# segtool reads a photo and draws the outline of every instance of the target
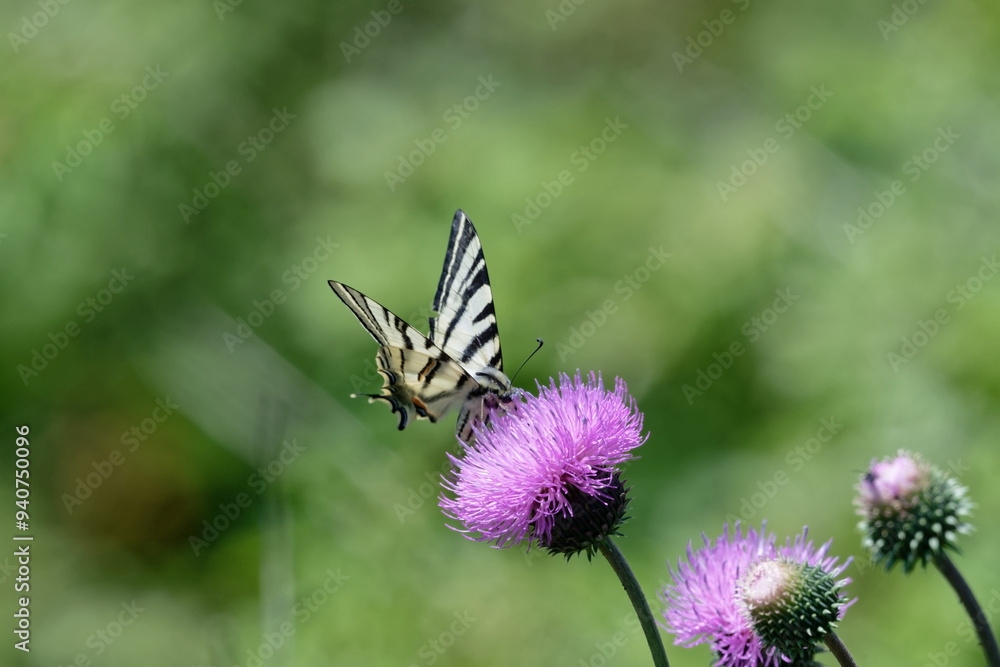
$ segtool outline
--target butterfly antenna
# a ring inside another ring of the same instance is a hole
[[[514,380],[529,360],[541,349],[544,344],[543,339],[537,339],[538,345],[534,351],[530,354],[528,356],[515,373],[511,380],[512,385]]]

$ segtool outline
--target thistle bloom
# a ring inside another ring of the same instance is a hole
[[[838,566],[837,558],[827,556],[831,541],[817,548],[806,539],[807,529],[781,547],[776,546],[776,536],[765,534],[766,522],[758,533],[751,527],[744,536],[738,523],[732,536],[727,526],[714,544],[703,534],[704,546],[695,552],[689,542],[686,562],[679,560],[676,571],[669,569],[674,582],[661,591],[660,598],[665,604],[664,627],[676,636],[675,643],[687,647],[708,643],[718,659],[714,665],[732,667],[776,667],[782,663],[807,664],[816,650],[815,644],[842,618],[848,605],[841,590],[851,579],[834,580],[850,564],[851,558]]]
[[[873,460],[869,470],[865,475],[858,487],[860,503],[867,508],[878,509],[909,506],[916,495],[927,483],[930,471],[927,465],[901,451],[895,459],[887,459],[880,462]]]
[[[646,440],[642,433],[642,416],[622,380],[616,378],[614,390],[606,390],[600,376],[591,372],[585,381],[578,372],[574,379],[561,373],[558,387],[553,379],[547,387],[538,384],[538,397],[526,393],[515,409],[494,419],[489,427],[476,429],[475,443],[465,448],[460,458],[451,456],[452,474],[444,478],[443,486],[453,497],[442,496],[439,503],[446,515],[460,522],[467,537],[499,547],[511,547],[527,538],[552,551],[571,555],[587,548],[589,556],[600,541],[615,533],[624,516],[627,500],[617,467],[634,456],[630,452]]]
[[[859,482],[855,502],[862,517],[858,527],[864,534],[863,543],[876,562],[884,562],[887,570],[901,562],[904,572],[909,572],[918,564],[926,566],[928,560],[939,557],[945,548],[957,549],[955,541],[957,535],[971,532],[971,525],[965,521],[973,505],[966,496],[967,490],[955,480],[917,456],[901,450],[895,458],[873,461]]]
[[[872,462],[868,470],[859,481],[855,503],[862,518],[858,525],[864,535],[863,542],[875,563],[884,563],[887,571],[900,562],[904,573],[909,573],[919,564],[926,567],[928,561],[932,562],[953,587],[974,625],[988,665],[1000,667],[1000,649],[985,614],[971,589],[947,554],[946,549],[958,550],[955,542],[957,535],[970,533],[973,527],[965,520],[974,506],[967,497],[967,489],[935,466],[904,450],[900,450],[895,458]]]

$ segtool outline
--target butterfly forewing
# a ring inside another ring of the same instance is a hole
[[[433,304],[438,316],[430,318],[430,339],[475,375],[485,370],[494,369],[502,372],[502,356],[491,288],[482,247],[472,223],[462,211],[458,209],[453,220],[450,239],[438,288]]]

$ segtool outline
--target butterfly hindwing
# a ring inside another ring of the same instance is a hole
[[[351,310],[380,346],[376,359],[379,373],[385,378],[381,395],[366,395],[372,402],[379,400],[386,402],[399,417],[399,430],[404,429],[412,417],[429,419],[433,422],[453,408],[465,404],[470,395],[480,388],[478,382],[446,353],[426,337],[388,309],[350,286],[334,281],[329,281],[331,288]]]
[[[391,347],[382,347],[377,356],[377,364],[385,382],[382,395],[366,395],[371,401],[380,400],[389,404],[394,412],[399,414],[399,430],[404,429],[413,414],[419,419],[426,418],[434,422],[453,408],[464,404],[470,391],[478,386],[474,381],[460,366],[449,359],[430,356],[427,352]]]

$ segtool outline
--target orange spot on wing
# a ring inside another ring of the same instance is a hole
[[[429,412],[427,406],[419,397],[415,396],[412,398],[412,402],[417,409],[418,409],[418,413],[424,416],[429,416]]]
[[[431,358],[423,368],[418,374],[418,380],[422,382],[426,376],[438,363],[436,359]]]

